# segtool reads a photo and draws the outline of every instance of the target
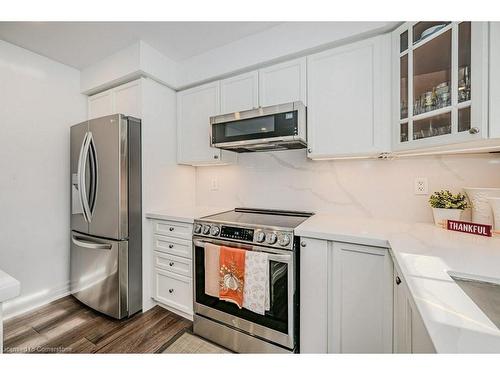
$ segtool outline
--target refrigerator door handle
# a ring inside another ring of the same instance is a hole
[[[84,238],[79,237],[74,235],[72,235],[72,242],[76,245],[83,248],[93,249],[100,250],[111,250],[112,248],[112,244],[107,244],[91,242],[88,241]]]
[[[89,207],[89,221],[91,221],[95,211],[97,197],[98,187],[98,160],[95,142],[91,132],[90,131],[89,142],[89,146],[91,169],[92,176],[91,179],[91,187]]]
[[[89,223],[91,222],[91,213],[88,198],[86,184],[86,170],[88,155],[91,144],[92,138],[92,132],[87,132],[85,141],[82,149],[82,153],[80,154],[81,162],[80,166],[81,168],[79,172],[80,177],[79,182],[83,208],[85,220]]]
[[[83,177],[85,173],[85,166],[84,162],[85,156],[85,149],[87,144],[88,136],[88,132],[86,132],[84,136],[80,150],[78,162],[77,177],[78,182],[77,183],[79,195],[79,201],[82,208],[83,216],[86,222],[88,222],[87,211],[86,211],[84,202],[86,198],[84,194],[85,186],[85,182]]]

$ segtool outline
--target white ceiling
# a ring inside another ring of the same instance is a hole
[[[278,25],[280,22],[0,22],[0,39],[1,39],[76,68],[82,69],[140,40],[144,41],[174,61],[180,61],[232,42],[250,35],[255,34]]]

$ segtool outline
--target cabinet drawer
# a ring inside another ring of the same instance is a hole
[[[153,231],[155,234],[166,235],[173,237],[181,238],[190,240],[192,237],[192,224],[183,223],[172,221],[153,221]]]
[[[191,260],[172,255],[159,252],[154,252],[154,263],[155,267],[169,271],[187,277],[191,277],[192,273],[192,264]]]
[[[193,314],[193,302],[192,279],[184,276],[179,275],[156,268],[155,271],[155,299],[164,304],[179,310],[188,314]]]
[[[154,250],[173,255],[190,259],[192,258],[192,242],[187,240],[178,239],[178,238],[164,236],[158,235],[154,235],[153,246]]]

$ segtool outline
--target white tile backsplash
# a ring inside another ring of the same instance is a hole
[[[432,212],[427,203],[428,195],[414,195],[414,181],[416,177],[427,177],[429,194],[439,189],[449,189],[453,191],[462,191],[463,186],[488,187],[500,187],[500,154],[436,156],[390,160],[352,160],[312,161],[306,158],[305,150],[240,154],[237,166],[197,167],[196,176],[196,204],[203,206],[238,206],[306,210],[316,212],[335,213],[345,216],[369,217],[417,222],[432,222]],[[218,191],[211,190],[211,182],[215,177],[218,182]]]

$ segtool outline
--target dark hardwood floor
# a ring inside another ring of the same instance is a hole
[[[158,306],[144,313],[139,313],[127,319],[119,321],[105,316],[85,306],[72,297],[68,296],[53,302],[34,311],[15,317],[4,322],[4,352],[9,353],[161,353],[172,340],[183,332],[192,329],[192,323],[185,319]]]

